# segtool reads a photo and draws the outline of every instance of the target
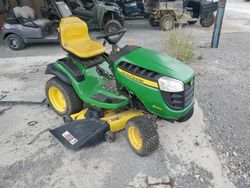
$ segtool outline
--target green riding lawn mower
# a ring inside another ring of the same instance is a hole
[[[59,29],[61,46],[68,52],[67,56],[47,66],[46,73],[55,76],[46,82],[45,89],[48,103],[56,113],[64,119],[65,124],[50,131],[65,147],[75,150],[96,144],[104,140],[111,142],[115,140],[115,133],[125,129],[127,139],[130,146],[135,153],[141,156],[146,156],[158,148],[159,142],[159,138],[155,121],[159,118],[174,121],[186,121],[193,115],[194,97],[194,72],[191,68],[177,60],[170,57],[165,54],[156,52],[142,47],[131,45],[127,45],[120,48],[117,44],[127,30],[122,30],[117,32],[100,36],[96,39],[104,39],[103,44],[89,38],[87,25],[83,21],[76,17],[62,18]],[[106,42],[112,46],[112,51],[107,53],[105,47]]]

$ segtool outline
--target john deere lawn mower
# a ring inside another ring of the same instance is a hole
[[[155,122],[157,117],[169,120],[186,121],[193,115],[194,95],[194,71],[186,65],[164,54],[134,45],[127,45],[121,48],[117,44],[127,30],[122,30],[117,32],[97,37],[97,39],[104,39],[103,44],[90,39],[87,26],[83,21],[75,17],[62,18],[59,29],[61,46],[68,52],[67,56],[47,66],[46,73],[54,75],[54,77],[47,81],[45,88],[48,103],[57,114],[63,117],[65,124],[50,131],[63,145],[70,149],[77,150],[83,147],[94,145],[105,139],[111,143],[114,139],[115,133],[125,129],[127,139],[130,146],[135,153],[141,156],[145,156],[149,154],[157,148],[159,144],[159,139]],[[106,51],[105,46],[106,42],[113,46],[110,55]]]

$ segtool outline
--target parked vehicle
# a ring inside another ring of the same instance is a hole
[[[24,48],[26,44],[33,43],[57,43],[58,41],[57,31],[55,31],[53,22],[47,19],[41,18],[37,18],[34,10],[30,7],[20,1],[16,0],[14,3],[14,0],[10,1],[11,0],[3,0],[3,6],[0,12],[6,14],[5,22],[2,28],[2,39],[6,41],[7,45],[14,50],[19,50]],[[12,6],[15,4],[16,6]]]
[[[185,6],[192,9],[190,9],[192,17],[195,18],[200,19],[200,24],[204,27],[209,27],[213,25],[215,21],[215,17],[214,12],[217,11],[218,5],[218,1],[213,1],[215,0],[210,1],[206,0],[188,0],[185,2]],[[191,22],[191,24],[194,24],[196,22]]]
[[[52,20],[61,18],[60,17],[60,16],[54,7],[55,7],[55,3],[62,2],[66,3],[71,13],[86,22],[90,30],[94,30],[95,29],[99,30],[104,29],[105,33],[109,33],[122,29],[122,28],[124,24],[124,17],[122,13],[120,8],[116,5],[105,5],[104,3],[100,2],[89,1],[84,3],[80,0],[65,0],[61,1],[55,0],[44,0],[45,2],[43,7],[42,8],[42,14],[47,17],[47,18]]]
[[[168,31],[172,29],[177,25],[186,25],[191,22],[196,22],[198,18],[192,18],[190,14],[186,9],[184,5],[185,5],[183,0],[179,1],[167,1],[155,0],[151,0],[147,3],[146,8],[146,10],[149,16],[149,22],[151,26],[160,26],[160,29],[164,31]]]
[[[145,9],[144,2],[141,0],[115,0],[111,1],[109,0],[105,3],[116,3],[122,10],[123,15],[126,17],[130,17],[143,16],[145,17]]]

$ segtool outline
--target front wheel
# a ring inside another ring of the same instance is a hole
[[[24,48],[25,46],[25,44],[21,38],[20,36],[19,38],[19,36],[15,34],[11,34],[7,36],[6,41],[7,45],[12,49],[15,50],[20,50]]]
[[[196,20],[194,21],[188,21],[188,24],[193,25],[198,21]]]
[[[122,29],[122,25],[116,20],[110,20],[105,24],[104,29],[105,34],[107,34],[119,31]]]
[[[175,26],[175,20],[173,16],[169,15],[164,15],[160,20],[160,26],[161,30],[165,31],[169,31],[173,29]]]
[[[215,21],[215,17],[213,13],[211,16],[202,18],[200,20],[200,24],[204,27],[209,27],[213,25]]]
[[[134,152],[140,156],[146,156],[148,155],[157,149],[159,145],[159,137],[156,128],[155,124],[147,117],[145,116],[139,116],[137,117],[131,118],[126,124],[126,134],[128,142],[131,148]]]
[[[184,122],[188,120],[192,117],[194,112],[194,108],[192,108],[186,115],[178,120],[176,121],[179,122]]]
[[[149,14],[149,22],[152,27],[160,26],[159,25],[159,23],[155,21],[157,20],[153,17],[155,16],[151,14],[150,16]]]

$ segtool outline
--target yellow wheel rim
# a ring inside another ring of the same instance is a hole
[[[66,101],[64,96],[61,91],[57,88],[55,87],[51,87],[49,90],[48,94],[49,98],[50,101],[53,107],[59,112],[64,112],[66,109]]]
[[[128,134],[129,140],[131,144],[136,150],[140,150],[142,146],[142,142],[141,135],[139,131],[136,127],[130,127],[128,130]]]

